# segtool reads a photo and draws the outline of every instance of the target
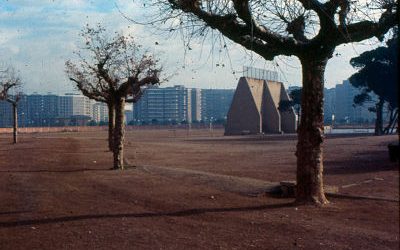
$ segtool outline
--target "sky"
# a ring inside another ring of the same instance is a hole
[[[301,68],[297,57],[277,57],[272,61],[267,61],[235,44],[228,42],[228,49],[212,50],[212,45],[207,40],[203,43],[199,42],[190,44],[191,50],[184,52],[183,41],[178,36],[168,37],[155,34],[149,27],[135,24],[125,17],[140,21],[147,9],[133,0],[0,0],[0,66],[11,65],[18,71],[24,83],[23,91],[28,94],[35,92],[45,94],[49,92],[56,94],[62,94],[75,91],[73,85],[67,78],[65,72],[65,60],[76,59],[74,53],[82,43],[79,34],[82,28],[87,24],[93,25],[100,23],[111,32],[131,33],[138,42],[160,57],[166,75],[172,76],[163,86],[181,85],[198,88],[236,88],[237,82],[242,73],[243,66],[248,66],[277,71],[286,87],[301,85]],[[337,48],[334,56],[328,63],[325,76],[325,86],[331,88],[345,80],[355,71],[349,64],[350,59],[358,55],[364,51],[372,49],[379,45],[375,38],[361,43],[342,45]]]

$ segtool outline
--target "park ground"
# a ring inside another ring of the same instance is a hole
[[[107,150],[106,131],[21,134],[20,143],[12,146],[10,134],[0,135],[0,249],[381,249],[399,249],[399,165],[388,160],[387,144],[397,141],[397,136],[345,135],[327,136],[324,146],[325,184],[339,187],[339,195],[328,195],[331,204],[323,207],[307,206],[295,206],[293,198],[283,198],[266,194],[264,188],[269,183],[295,179],[295,159],[296,135],[277,135],[234,137],[223,137],[223,130],[141,130],[127,131],[125,156],[128,167],[126,171],[111,171],[112,155]]]

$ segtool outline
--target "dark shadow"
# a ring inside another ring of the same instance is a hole
[[[25,211],[14,211],[4,212],[0,212],[0,216],[3,215],[9,215],[14,214],[27,213],[32,211],[27,210]]]
[[[51,218],[30,220],[11,221],[5,222],[0,222],[0,228],[9,228],[21,226],[41,225],[58,223],[61,222],[67,222],[84,220],[97,219],[104,219],[127,218],[144,218],[167,217],[173,217],[194,216],[209,213],[237,212],[258,211],[262,210],[275,209],[294,206],[294,203],[285,203],[281,204],[265,205],[250,207],[219,208],[199,208],[183,210],[174,212],[144,213],[108,214],[85,215],[71,216],[67,216],[55,218]]]
[[[73,173],[77,172],[96,171],[110,171],[110,169],[108,168],[105,168],[101,169],[82,169],[64,170],[4,170],[0,171],[0,173]]]
[[[326,137],[324,138],[344,138],[361,137],[369,137],[374,136],[373,134],[369,133],[351,133],[333,134],[327,133],[323,135]]]
[[[399,164],[390,162],[388,150],[383,150],[381,151],[367,151],[356,154],[353,157],[340,160],[324,160],[324,173],[327,175],[354,174],[363,173],[398,170],[399,168]]]
[[[9,152],[12,150],[13,152],[18,151],[34,151],[38,152],[45,151],[51,151],[52,153],[56,153],[63,154],[61,153],[68,154],[80,154],[91,153],[102,152],[100,153],[107,152],[111,152],[109,151],[102,151],[97,149],[93,150],[84,150],[74,151],[70,151],[64,147],[57,147],[47,148],[43,147],[37,148],[39,147],[33,148],[29,147],[25,148],[21,147],[22,148],[14,148],[0,149],[0,152]]]
[[[187,139],[184,141],[193,142],[207,142],[223,143],[227,143],[254,142],[268,142],[279,141],[277,142],[286,141],[295,141],[297,138],[297,134],[266,134],[262,135],[254,135],[232,136],[227,136],[212,138],[197,138]]]
[[[326,193],[326,196],[331,197],[338,199],[342,199],[359,200],[368,200],[381,201],[394,202],[398,203],[399,201],[399,199],[393,199],[381,197],[367,196],[362,196],[345,194],[335,193]]]

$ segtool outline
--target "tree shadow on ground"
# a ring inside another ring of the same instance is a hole
[[[257,142],[262,142],[266,143],[271,142],[291,141],[295,141],[297,138],[297,134],[285,134],[281,135],[271,134],[266,134],[266,135],[234,136],[217,137],[209,138],[190,138],[185,140],[185,141],[192,142],[196,142],[219,143],[223,143],[227,144],[234,143]]]
[[[4,212],[0,212],[0,215],[7,215],[18,214],[32,212],[29,210],[22,210],[20,211],[12,211]]]
[[[109,168],[93,169],[85,168],[84,169],[80,169],[62,170],[49,170],[45,169],[39,170],[1,170],[0,173],[74,173],[78,172],[97,171],[113,171]]]
[[[14,221],[0,222],[0,228],[10,228],[22,226],[41,225],[52,224],[84,220],[103,219],[131,218],[145,218],[168,217],[176,217],[195,216],[210,213],[238,212],[247,212],[264,210],[284,208],[296,206],[291,201],[290,203],[286,203],[267,205],[244,207],[220,208],[197,208],[178,211],[170,212],[162,212],[132,213],[110,214],[79,215],[75,216],[67,216],[61,217],[40,219],[24,220]]]
[[[325,160],[324,163],[325,167],[323,172],[328,175],[353,174],[375,172],[399,170],[399,165],[395,162],[390,162],[389,157],[388,151],[384,150],[380,151],[369,151],[361,152],[356,154],[352,157],[338,160]]]

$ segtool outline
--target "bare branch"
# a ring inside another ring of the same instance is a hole
[[[21,93],[18,91],[22,86],[22,82],[20,78],[17,74],[15,70],[12,66],[10,66],[3,70],[0,70],[0,100],[5,100],[11,103],[15,104],[19,101]],[[11,93],[11,91],[15,92],[16,93]]]
[[[384,35],[392,28],[398,24],[398,20],[397,11],[394,11],[394,8],[390,7],[381,15],[378,22],[368,21],[362,21],[345,26],[341,25],[339,26],[338,30],[341,31],[345,30],[349,37],[339,36],[336,43],[339,44],[350,42],[358,42],[372,37],[376,37],[380,40],[382,40]]]
[[[83,30],[81,35],[85,42],[84,49],[74,53],[79,57],[79,65],[69,61],[65,63],[67,76],[83,94],[89,98],[101,102],[112,103],[121,98],[125,98],[129,95],[139,99],[140,87],[150,84],[155,84],[159,82],[159,73],[162,69],[157,67],[158,61],[146,51],[142,52],[139,45],[135,43],[133,37],[129,36],[125,36],[117,33],[114,37],[108,37],[104,28],[100,25],[95,28],[87,26]],[[149,77],[153,81],[148,81]],[[135,86],[139,83],[138,87]]]

